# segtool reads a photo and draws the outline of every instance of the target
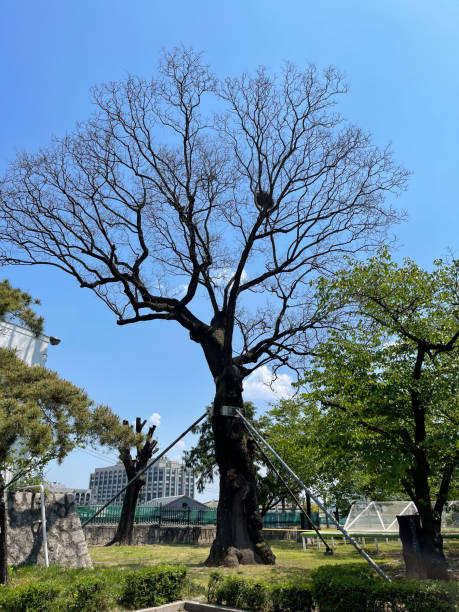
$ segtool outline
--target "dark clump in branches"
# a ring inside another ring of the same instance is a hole
[[[216,539],[208,563],[235,565],[257,561],[271,563],[275,560],[262,535],[256,495],[253,450],[238,420],[221,415],[222,405],[242,407],[242,382],[251,372],[266,364],[275,372],[281,366],[300,367],[320,331],[329,321],[330,313],[315,304],[308,287],[312,277],[332,271],[343,255],[378,246],[388,226],[400,217],[385,201],[386,195],[401,190],[407,174],[393,163],[389,149],[379,150],[362,130],[346,122],[333,108],[338,98],[347,91],[341,75],[333,68],[320,72],[312,65],[301,71],[287,62],[279,79],[260,68],[254,75],[218,80],[195,52],[182,48],[163,55],[157,76],[149,80],[131,77],[122,82],[110,83],[94,90],[95,114],[75,132],[36,154],[21,154],[0,183],[0,238],[4,246],[2,260],[14,264],[49,264],[71,274],[82,287],[93,290],[115,315],[118,325],[155,320],[176,321],[201,348],[215,384],[212,429],[220,475],[220,501]]]

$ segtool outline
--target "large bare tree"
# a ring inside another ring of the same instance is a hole
[[[218,80],[194,51],[182,48],[163,55],[157,76],[149,81],[132,77],[93,90],[96,112],[72,134],[33,155],[21,154],[8,171],[1,185],[0,239],[4,241],[3,262],[15,264],[49,264],[73,275],[82,287],[92,289],[116,316],[118,325],[157,320],[178,322],[200,346],[215,382],[212,423],[220,481],[217,534],[208,559],[208,564],[273,563],[275,558],[263,537],[255,489],[253,447],[239,419],[222,406],[242,407],[243,379],[257,368],[268,363],[274,373],[284,365],[294,366],[310,349],[310,335],[324,324],[325,313],[319,312],[307,296],[310,278],[331,271],[344,254],[377,245],[384,230],[398,215],[384,202],[386,194],[402,188],[407,174],[393,164],[389,150],[378,150],[363,131],[345,121],[333,108],[338,97],[347,91],[341,76],[333,68],[320,73],[313,65],[302,71],[287,63],[278,78],[261,68],[254,75]]]

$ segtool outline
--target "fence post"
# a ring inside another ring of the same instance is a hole
[[[188,510],[187,521],[187,525],[189,528],[190,524],[190,517],[191,509],[189,506]]]
[[[162,506],[160,503],[159,510],[159,528],[161,527],[162,517]]]

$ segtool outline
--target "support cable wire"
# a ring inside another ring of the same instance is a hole
[[[243,421],[249,433],[256,436],[275,457],[301,487],[309,494],[311,498],[328,517],[337,528],[341,532],[360,554],[383,579],[391,583],[390,579],[385,573],[365,551],[360,546],[357,542],[339,523],[335,518],[311,492],[287,464],[282,459],[277,453],[246,418],[238,408],[236,412]]]
[[[156,463],[174,446],[188,433],[208,415],[204,413],[163,451],[151,461],[133,478],[96,512],[92,516],[82,523],[83,528],[97,516],[109,505],[134,482],[152,466]]]
[[[254,437],[253,440],[264,459],[275,474],[280,480],[286,488],[292,498],[302,514],[305,516],[320,540],[322,541],[326,548],[326,554],[331,555],[333,554],[333,550],[329,546],[326,541],[313,522],[311,518],[304,509],[302,504],[295,494],[294,494],[286,480],[279,472],[265,453],[258,442]]]

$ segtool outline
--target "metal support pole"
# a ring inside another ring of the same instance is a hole
[[[92,516],[82,523],[83,528],[89,523],[97,516],[119,496],[123,492],[144,473],[152,466],[156,463],[192,429],[204,419],[207,415],[207,413],[204,413],[189,427],[177,438],[163,451],[149,463],[117,493],[107,502]]]
[[[279,478],[286,488],[302,514],[307,518],[310,524],[313,528],[317,535],[322,541],[326,549],[325,554],[329,555],[333,554],[333,550],[329,547],[327,543],[304,509],[301,503],[291,489],[286,481],[283,477],[275,467],[267,455],[266,455],[256,439],[254,439],[255,444],[265,460],[276,475]]]
[[[331,521],[343,534],[355,548],[359,553],[385,581],[391,582],[390,578],[385,573],[375,562],[359,545],[339,523],[335,518],[309,490],[305,485],[261,435],[245,417],[240,410],[236,410],[236,411],[243,421],[250,433],[254,434],[270,451],[300,486],[308,492],[311,498],[328,517]]]
[[[42,529],[43,544],[45,563],[45,567],[49,567],[48,551],[47,540],[47,532],[46,511],[45,504],[44,487],[42,484],[38,485],[40,490],[41,504]]]

